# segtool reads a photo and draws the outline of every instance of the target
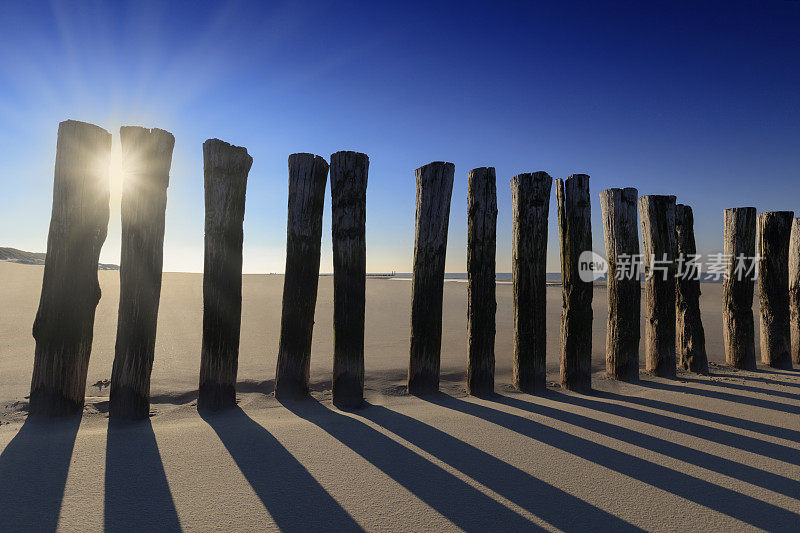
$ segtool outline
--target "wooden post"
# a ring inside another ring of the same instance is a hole
[[[705,337],[699,302],[701,292],[698,274],[690,267],[686,267],[676,281],[676,323],[677,347],[679,351],[681,364],[684,369],[701,374],[708,374],[708,364],[705,343]],[[693,228],[693,214],[690,206],[680,204],[676,206],[676,230],[677,260],[686,266],[687,262],[696,257],[696,246]]]
[[[582,279],[579,273],[580,256],[584,252],[592,250],[589,182],[589,176],[584,174],[576,174],[564,179],[556,179],[556,190],[560,245],[562,288],[562,307],[560,337],[560,381],[563,388],[587,393],[591,390],[592,318],[593,281]]]
[[[512,253],[512,270],[514,322],[513,383],[518,390],[531,394],[541,393],[546,390],[546,261],[548,218],[552,178],[545,172],[518,174],[511,181],[513,230]]]
[[[241,319],[242,293],[242,273],[243,223],[248,173],[253,161],[246,148],[235,146],[217,139],[208,139],[203,144],[205,203],[205,239],[203,289],[203,329],[199,386],[198,409],[219,410],[235,406]]]
[[[467,393],[473,395],[488,395],[494,393],[495,356],[496,272],[495,268],[496,254],[496,225],[497,211],[496,178],[494,167],[483,167],[470,170],[468,177],[468,238],[467,261],[468,285],[468,340]]]
[[[414,262],[413,266],[410,355],[408,378],[408,390],[410,394],[424,394],[438,391],[439,386],[443,293],[446,250],[450,205],[454,176],[454,164],[438,161],[416,169],[416,204]]]
[[[789,289],[790,311],[791,351],[793,363],[800,364],[800,218],[794,218],[792,225],[789,249]]]
[[[322,220],[328,169],[328,164],[322,157],[306,153],[298,153],[289,156],[289,191],[287,233],[287,251],[282,308],[281,327],[276,377],[275,396],[280,399],[299,399],[307,397],[309,389],[309,374],[312,338],[319,274]]]
[[[81,413],[84,403],[87,373],[92,344],[95,310],[101,295],[97,274],[100,251],[106,237],[109,218],[109,165],[111,136],[106,130],[91,124],[69,120],[59,123],[54,178],[53,203],[40,301],[33,327],[33,336],[36,342],[30,397],[30,414],[53,416]]]
[[[641,221],[645,271],[645,334],[646,370],[653,375],[663,377],[676,377],[676,329],[675,306],[675,267],[674,258],[676,249],[675,236],[675,196],[657,195],[639,197],[639,208]]]
[[[754,279],[753,275],[756,237],[756,209],[751,207],[724,209],[724,241],[723,254],[729,259],[723,281],[723,338],[727,364],[735,369],[756,370],[755,340],[754,335],[753,301]]]
[[[637,206],[638,191],[634,188],[614,188],[602,191],[600,195],[607,260],[609,266],[607,279],[608,316],[606,350],[606,372],[609,377],[624,381],[637,381],[639,377],[639,358],[641,287],[639,263],[639,246]]]
[[[758,255],[759,259],[758,282],[761,319],[760,323],[761,357],[762,363],[778,369],[792,369],[789,318],[789,285],[788,262],[789,243],[794,212],[789,211],[761,212],[758,217]]]
[[[136,127],[121,127],[120,134],[122,152],[123,186],[121,205],[122,230],[120,272],[120,294],[115,355],[112,372],[109,403],[109,417],[114,418],[140,419],[149,417],[150,379],[154,355],[162,275],[166,201],[174,141],[173,135],[165,130]]]
[[[366,254],[365,228],[366,220],[366,193],[368,178],[369,159],[366,154],[349,151],[341,151],[331,155],[330,170],[332,205],[332,233],[334,280],[334,354],[332,388],[333,404],[340,408],[357,408],[363,403],[364,376],[364,361]]]

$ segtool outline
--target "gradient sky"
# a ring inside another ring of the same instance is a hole
[[[543,170],[558,178],[579,172],[591,175],[594,249],[604,251],[598,194],[604,188],[634,186],[643,194],[677,194],[679,202],[694,206],[699,253],[721,251],[723,208],[750,205],[761,211],[800,209],[800,1],[539,2],[523,3],[424,2],[320,3],[135,2],[127,4],[99,2],[10,2],[3,6],[0,38],[0,246],[45,251],[51,204],[57,125],[68,118],[95,123],[113,133],[116,159],[120,125],[167,128],[176,138],[168,201],[164,270],[201,271],[203,251],[203,194],[202,141],[213,136],[247,148],[254,159],[248,185],[245,224],[245,272],[280,272],[284,269],[287,195],[287,156],[294,152],[311,152],[325,156],[342,149],[362,151],[370,156],[367,229],[368,272],[410,271],[413,253],[414,169],[436,159],[456,163],[446,267],[449,272],[466,271],[466,198],[468,169],[495,165],[498,179],[498,272],[511,270],[511,213],[509,179],[517,173]],[[119,262],[119,183],[113,186],[111,222],[101,261]],[[548,271],[559,271],[554,195],[550,213]],[[330,196],[326,200],[321,271],[331,272]]]

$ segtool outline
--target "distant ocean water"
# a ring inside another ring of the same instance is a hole
[[[367,277],[382,277],[396,279],[405,279],[409,280],[413,277],[411,273],[400,273],[395,272],[391,273],[369,273]],[[445,273],[445,281],[467,281],[467,273]],[[496,273],[496,281],[499,283],[512,283],[512,274],[510,273]],[[546,273],[546,280],[548,283],[559,284],[561,281],[561,273]],[[715,276],[707,274],[701,275],[701,283],[721,283],[723,280],[717,280]],[[604,281],[604,278],[598,281]]]
[[[396,273],[371,273],[367,275],[370,277],[383,277],[395,279],[405,279],[409,280],[413,277],[411,273]],[[445,281],[467,281],[467,273],[445,273]],[[496,273],[496,281],[499,283],[512,283],[512,274],[510,273]],[[561,279],[560,273],[546,273],[546,280],[549,282],[560,283]]]

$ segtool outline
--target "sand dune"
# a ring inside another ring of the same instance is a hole
[[[276,358],[282,284],[281,276],[245,276],[240,377],[240,410],[202,418],[193,407],[199,364],[201,305],[201,275],[165,273],[153,380],[154,416],[146,423],[109,425],[106,417],[108,388],[89,387],[84,418],[45,423],[23,421],[34,347],[30,331],[38,302],[42,267],[0,263],[0,397],[3,408],[0,435],[0,499],[3,503],[2,529],[126,530],[160,529],[213,530],[283,529],[450,530],[542,529],[551,530],[745,530],[796,531],[800,518],[800,373],[764,369],[757,373],[732,371],[713,364],[711,378],[681,373],[676,381],[644,377],[639,385],[618,383],[604,378],[605,291],[595,290],[593,337],[596,394],[576,395],[553,388],[540,398],[516,393],[510,389],[511,341],[511,286],[498,284],[497,364],[499,397],[477,400],[464,395],[466,339],[466,284],[445,284],[442,394],[425,398],[407,397],[402,390],[408,355],[410,283],[375,278],[367,281],[366,394],[369,406],[351,414],[333,410],[329,400],[332,336],[332,278],[321,277],[312,361],[313,401],[281,404],[271,396]],[[110,377],[116,322],[118,272],[100,272],[103,296],[98,310],[89,384]],[[710,360],[722,362],[719,285],[703,285],[702,305]],[[560,288],[548,288],[548,368],[552,382],[557,379]]]

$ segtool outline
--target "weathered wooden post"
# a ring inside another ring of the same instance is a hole
[[[120,135],[122,153],[123,185],[121,205],[122,230],[120,270],[120,294],[117,333],[109,402],[109,417],[140,419],[149,417],[150,379],[154,356],[157,322],[162,276],[166,200],[174,141],[173,135],[165,130],[136,127],[121,127]]]
[[[794,218],[792,225],[789,249],[789,288],[790,310],[791,350],[793,363],[800,364],[800,218]]]
[[[723,254],[728,260],[723,281],[723,338],[727,364],[731,367],[748,370],[756,370],[756,363],[753,313],[752,309],[754,284],[753,271],[755,267],[756,219],[756,209],[751,207],[724,209],[724,237]]]
[[[243,230],[247,179],[253,160],[244,147],[235,146],[217,139],[208,139],[203,144],[205,203],[205,240],[203,286],[203,327],[199,386],[198,409],[219,410],[235,406],[241,319],[242,294]]]
[[[639,198],[639,207],[641,222],[645,272],[645,332],[646,370],[653,375],[663,377],[674,377],[676,373],[676,361],[675,276],[675,267],[674,258],[676,249],[675,210],[675,196],[663,195],[647,195]]]
[[[512,272],[514,319],[513,383],[518,390],[531,394],[544,392],[546,387],[546,261],[548,218],[552,179],[546,172],[535,172],[516,175],[511,180],[513,230],[512,251]]]
[[[424,394],[438,391],[439,383],[444,275],[450,205],[454,174],[454,163],[438,162],[430,163],[415,170],[416,187],[415,243],[414,250],[409,370],[408,375],[408,390],[410,394]]]
[[[758,217],[758,255],[759,259],[758,282],[761,319],[760,323],[761,357],[762,363],[778,369],[792,369],[789,318],[789,285],[788,262],[789,242],[794,213],[790,211],[761,212]]]
[[[584,174],[574,174],[565,179],[556,179],[556,190],[560,245],[562,289],[562,307],[560,337],[560,381],[563,388],[576,391],[587,392],[591,390],[592,320],[593,279],[582,279],[580,275],[580,259],[583,252],[591,252],[592,248],[589,184],[589,176]]]
[[[289,190],[287,232],[287,252],[283,294],[281,327],[275,389],[275,398],[298,399],[307,397],[309,389],[309,375],[312,337],[319,276],[322,221],[328,164],[322,157],[306,153],[298,153],[289,156]]]
[[[639,379],[640,309],[641,303],[641,284],[638,258],[639,250],[637,205],[638,191],[634,188],[614,188],[602,191],[600,195],[608,269],[607,280],[608,316],[606,348],[606,371],[608,376],[622,381],[635,381]]]
[[[333,404],[340,408],[357,408],[363,403],[364,376],[364,346],[366,271],[366,244],[365,235],[366,213],[366,193],[368,178],[369,157],[365,154],[349,151],[341,151],[331,155],[330,170],[332,205],[332,233],[334,280],[334,354],[332,388]]]
[[[88,366],[92,345],[95,310],[101,295],[97,273],[100,251],[106,237],[109,218],[109,168],[111,136],[106,130],[91,124],[69,120],[59,123],[54,177],[53,202],[40,302],[33,327],[33,336],[36,342],[29,410],[30,414],[54,416],[80,413],[83,409]]]
[[[680,273],[676,280],[676,323],[677,347],[679,351],[681,364],[684,369],[701,374],[708,374],[708,364],[705,343],[705,337],[699,302],[701,291],[700,286],[699,273],[687,266],[690,270]],[[680,204],[676,206],[676,230],[677,260],[685,265],[697,256],[693,225],[693,214],[690,206]]]
[[[487,395],[494,393],[495,356],[496,272],[495,268],[497,203],[496,188],[496,177],[494,167],[482,167],[470,170],[468,177],[468,238],[467,261],[468,285],[468,342],[467,393],[473,395]]]

